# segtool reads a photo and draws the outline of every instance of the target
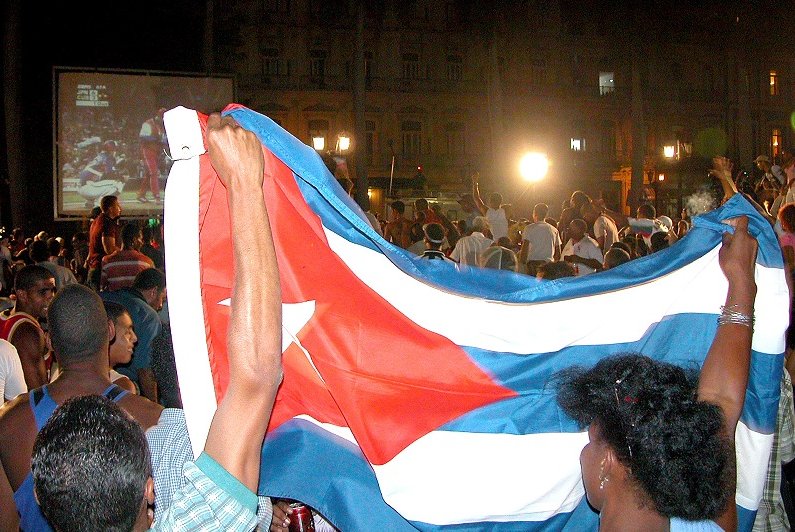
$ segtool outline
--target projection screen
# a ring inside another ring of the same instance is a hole
[[[164,111],[180,105],[206,113],[218,111],[235,100],[235,85],[233,76],[209,76],[187,74],[107,71],[56,67],[53,74],[54,91],[53,114],[54,128],[53,179],[55,220],[67,220],[88,215],[104,195],[119,196],[124,217],[156,217],[162,215],[165,183],[171,165],[162,119]]]

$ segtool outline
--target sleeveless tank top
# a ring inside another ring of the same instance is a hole
[[[48,531],[52,530],[35,499],[32,473],[29,472],[22,483],[14,493],[14,498],[20,518],[20,529],[27,531]],[[31,409],[34,415],[37,431],[41,430],[58,406],[49,394],[46,385],[30,392],[29,397]],[[112,383],[102,394],[105,397],[117,402],[127,395],[127,391]]]

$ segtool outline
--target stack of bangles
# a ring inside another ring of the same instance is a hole
[[[738,311],[739,305],[730,305],[728,306],[721,306],[721,314],[717,320],[718,326],[728,324],[742,325],[753,329],[754,323],[754,316]]]

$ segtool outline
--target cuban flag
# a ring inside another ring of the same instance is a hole
[[[717,263],[724,219],[743,214],[750,216],[750,230],[760,243],[756,273],[758,288],[751,374],[745,407],[736,435],[738,463],[737,501],[742,529],[749,530],[762,495],[775,424],[789,306],[782,259],[773,231],[739,195],[719,209],[696,218],[692,231],[672,247],[604,273],[546,282],[507,272],[458,268],[442,261],[419,261],[379,237],[327,170],[317,154],[265,116],[235,104],[224,111],[260,137],[265,159],[264,194],[276,244],[283,297],[283,345],[284,375],[263,449],[260,494],[304,500],[342,530],[585,530],[598,528],[598,518],[585,501],[578,456],[588,436],[558,409],[552,376],[572,364],[590,366],[604,356],[637,351],[675,364],[701,366],[712,341],[728,285]],[[229,379],[225,348],[232,280],[232,242],[225,189],[215,175],[205,148],[206,115],[178,107],[164,115],[173,164],[168,180],[165,209],[170,317],[182,396],[194,451],[202,450],[210,421]]]

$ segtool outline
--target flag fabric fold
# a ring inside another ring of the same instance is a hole
[[[509,272],[460,268],[442,261],[419,261],[379,237],[313,151],[265,116],[233,104],[224,112],[261,139],[265,161],[264,195],[276,245],[283,296],[284,375],[263,449],[260,493],[301,500],[319,510],[342,530],[578,530],[598,528],[597,518],[584,501],[578,458],[588,436],[558,409],[552,378],[557,371],[576,364],[588,366],[613,353],[636,352],[685,366],[700,366],[711,343],[727,286],[717,261],[722,234],[730,228],[721,221],[742,214],[750,216],[750,230],[760,243],[756,272],[758,289],[751,375],[743,414],[737,431],[738,477],[737,502],[743,529],[749,529],[762,493],[775,424],[789,304],[781,254],[770,226],[739,195],[719,209],[696,218],[692,231],[674,246],[602,274],[544,282]],[[194,450],[201,450],[216,405],[229,381],[225,348],[233,272],[230,229],[225,191],[210,165],[204,142],[207,116],[178,107],[166,114],[165,121],[174,164],[168,179],[165,213],[170,317],[182,396]]]

